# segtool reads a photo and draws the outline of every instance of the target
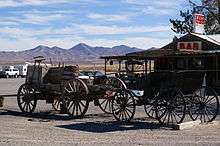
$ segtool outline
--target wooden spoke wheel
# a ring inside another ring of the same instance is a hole
[[[35,91],[31,86],[27,84],[23,84],[23,86],[22,84],[18,90],[17,97],[17,102],[19,107],[21,111],[26,113],[30,113],[34,112],[35,108],[36,108],[37,102]]]
[[[64,85],[62,95],[62,99],[64,108],[68,115],[72,117],[73,118],[81,118],[84,116],[88,109],[89,104],[89,100],[87,99],[88,89],[85,83],[81,80],[77,78],[65,82]]]
[[[189,110],[189,114],[192,120],[195,120],[200,119],[202,123],[203,122],[210,122],[214,120],[218,114],[219,108],[219,102],[217,94],[212,88],[206,87],[202,87],[194,92],[191,100],[190,101]]]
[[[121,89],[116,92],[114,97],[112,101],[112,107],[113,115],[117,121],[130,121],[133,117],[135,113],[135,108],[136,108],[135,104],[135,100],[131,93],[127,90],[126,90]]]
[[[52,104],[53,109],[56,111],[60,111],[61,109],[61,102],[63,102],[59,99],[54,99],[53,103]]]
[[[110,95],[105,95],[104,99],[99,99],[99,106],[101,110],[105,113],[110,114],[112,114],[112,102],[113,94],[108,94]],[[114,77],[108,77],[105,82],[106,85],[109,85],[113,87],[111,88],[118,88],[127,89],[126,85],[125,84],[121,79]]]
[[[155,102],[158,97],[158,95],[159,93],[156,94],[154,94],[152,99],[152,97],[150,98],[146,97],[146,101],[147,100],[144,105],[144,109],[148,117],[152,118],[156,118],[156,103]]]
[[[181,91],[177,89],[169,89],[160,95],[156,102],[156,116],[158,120],[161,124],[177,124],[181,123],[184,119],[186,111],[186,106],[184,97]]]
[[[155,100],[152,100],[148,102],[149,103],[144,104],[144,109],[148,117],[152,118],[156,118],[156,108],[154,104],[155,104]]]

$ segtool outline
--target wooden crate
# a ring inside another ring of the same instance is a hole
[[[74,78],[78,76],[79,72],[78,67],[76,66],[67,66],[63,67],[54,67],[50,68],[46,74],[44,75],[43,79],[43,83],[60,84],[61,84],[62,80],[69,80]]]

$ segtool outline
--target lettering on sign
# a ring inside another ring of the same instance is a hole
[[[195,19],[197,25],[198,24],[204,25],[205,23],[205,19],[204,15],[198,14],[195,15],[196,19],[195,17],[196,21]]]
[[[202,42],[196,41],[192,42],[178,42],[177,47],[177,49],[181,51],[181,50],[186,51],[201,50],[202,48]]]
[[[205,17],[203,14],[194,14],[194,24],[193,22],[194,28],[194,33],[203,34],[204,34],[205,30],[204,32]]]

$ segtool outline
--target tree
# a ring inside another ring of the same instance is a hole
[[[192,0],[188,0],[191,5],[192,9],[185,11],[180,11],[180,15],[182,18],[182,20],[174,19],[176,20],[170,19],[170,21],[173,26],[171,29],[175,32],[178,33],[183,34],[188,33],[193,31],[193,14],[196,13],[201,13],[205,15],[206,22],[205,25],[205,33],[208,34],[220,34],[220,0],[201,0],[202,5],[200,6],[199,6],[191,1]]]

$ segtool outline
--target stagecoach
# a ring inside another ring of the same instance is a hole
[[[154,50],[149,50],[140,52],[130,53],[123,56],[105,56],[100,58],[105,59],[105,71],[107,75],[110,72],[115,74],[125,83],[127,88],[131,93],[122,98],[120,95],[115,94],[114,98],[111,100],[112,104],[112,112],[115,118],[120,121],[130,121],[135,113],[135,107],[143,105],[147,115],[154,118],[158,119],[159,122],[164,124],[175,123],[182,123],[187,113],[192,120],[200,119],[203,122],[210,122],[214,120],[219,113],[220,69],[220,47],[220,43],[213,41],[210,36],[205,39],[203,35],[189,34],[176,40],[160,49]],[[113,71],[108,67],[113,68],[118,65],[118,69]],[[198,47],[199,48],[192,47],[191,49],[188,44]],[[190,44],[196,43],[198,45],[192,45]],[[186,43],[186,47],[182,48]],[[124,101],[120,101],[121,98]]]

